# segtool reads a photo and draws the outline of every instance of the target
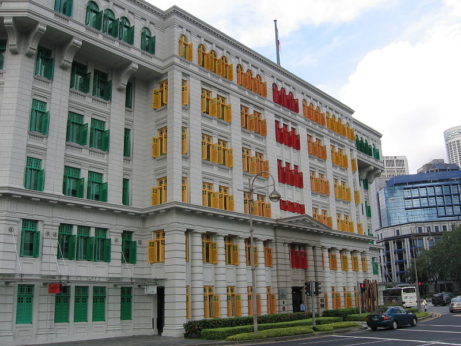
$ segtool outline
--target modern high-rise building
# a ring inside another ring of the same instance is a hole
[[[375,234],[378,238],[378,243],[384,246],[381,256],[382,273],[384,281],[407,282],[407,273],[412,264],[412,258],[419,253],[419,249],[429,249],[441,236],[444,231],[449,231],[461,224],[461,171],[455,164],[442,164],[438,162],[432,162],[423,166],[421,173],[394,177],[387,181],[386,185],[379,193],[379,202],[381,222],[381,228],[377,230]],[[454,283],[450,283],[452,290]]]
[[[461,126],[456,126],[448,129],[444,131],[444,136],[446,148],[447,152],[448,162],[456,164],[461,167]]]
[[[321,281],[323,291],[316,303],[319,310],[355,306],[358,300],[357,283],[367,279],[379,279],[379,248],[367,232],[370,228],[368,184],[382,171],[380,134],[352,117],[353,109],[197,18],[174,6],[165,12],[143,1],[3,0],[0,7],[0,321],[0,344],[21,344],[155,333],[172,336],[182,335],[185,321],[210,318],[297,311],[305,296],[302,291],[306,280]],[[275,187],[282,199],[274,205],[266,196]],[[253,285],[251,256],[255,256],[256,277]],[[250,218],[253,222],[254,244],[250,241]]]

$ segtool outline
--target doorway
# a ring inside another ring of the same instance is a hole
[[[303,287],[292,287],[292,296],[293,312],[299,312],[301,311],[300,308],[301,303],[303,303],[303,298],[302,293]]]
[[[162,335],[163,330],[164,326],[165,303],[165,292],[164,287],[157,287],[157,323],[156,328],[157,326],[158,335]]]

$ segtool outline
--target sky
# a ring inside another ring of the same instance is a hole
[[[245,0],[224,1],[220,0],[148,0],[163,11],[175,4],[271,60],[276,61],[274,38],[274,19],[276,19],[279,33],[281,66],[319,88],[352,108],[355,112],[353,116],[381,133],[383,155],[407,155],[410,173],[416,173],[417,168],[433,159],[440,158],[447,159],[442,131],[461,124],[460,108],[461,98],[461,0]]]

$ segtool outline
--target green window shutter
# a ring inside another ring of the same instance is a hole
[[[37,173],[37,186],[36,190],[41,191],[45,190],[44,189],[44,185],[45,179],[44,171],[43,170],[39,170]]]
[[[103,258],[104,262],[110,262],[111,260],[111,240],[109,237],[108,239],[104,239],[104,256]]]
[[[149,39],[148,52],[152,54],[156,54],[155,53],[156,37],[154,36]]]
[[[86,286],[77,286],[75,287],[74,310],[74,322],[87,322],[88,320],[88,287]]]
[[[131,81],[127,83],[127,84],[125,92],[126,96],[125,101],[125,107],[130,109],[132,108],[133,98],[133,84]]]
[[[76,197],[78,197],[83,198],[84,192],[84,190],[85,178],[79,178],[77,184],[77,193]]]
[[[52,58],[45,58],[44,75],[45,78],[49,80],[52,80],[54,76],[54,59]]]
[[[38,258],[40,253],[40,232],[36,231],[33,235],[33,256],[34,258]]]
[[[106,152],[109,151],[110,143],[110,130],[107,130],[102,133],[102,145],[101,149]]]
[[[94,259],[94,250],[95,238],[93,237],[89,237],[86,244],[87,244],[86,251],[86,260],[91,261],[95,260]]]
[[[80,126],[80,131],[78,136],[78,140],[77,143],[81,145],[85,145],[87,144],[88,124],[84,124]]]
[[[68,259],[73,260],[75,259],[76,245],[76,236],[74,235],[70,235],[69,238]]]
[[[70,286],[61,286],[61,293],[55,294],[55,306],[54,323],[69,323],[70,301]]]
[[[132,26],[128,29],[128,42],[129,44],[133,44],[134,42],[134,27],[135,29],[134,25]]]
[[[6,48],[6,40],[0,40],[0,70],[3,70],[4,66],[4,60]]]
[[[94,286],[93,289],[93,310],[92,308],[93,316],[92,321],[105,321],[105,307],[106,293],[106,289],[107,288],[103,287]]]
[[[126,157],[130,157],[131,155],[131,130],[127,128],[125,128],[124,131],[124,156]]]
[[[120,313],[121,311],[120,318],[122,320],[131,320],[132,318],[132,288],[130,287],[122,287],[121,290],[121,300]]]
[[[128,262],[132,264],[136,264],[137,250],[137,246],[136,241],[130,241],[129,246],[129,257]]]
[[[62,13],[66,15],[67,16],[71,17],[72,15],[72,9],[73,1],[71,0],[65,0],[64,2],[63,9]]]
[[[25,285],[19,284],[17,289],[16,312],[16,324],[32,324],[33,316],[33,303],[34,289],[34,285]]]
[[[124,177],[123,181],[122,190],[122,204],[125,205],[129,205],[130,200],[129,187],[129,179],[125,179]]]

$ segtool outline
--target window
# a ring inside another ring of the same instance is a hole
[[[75,255],[76,237],[72,233],[72,228],[73,228],[71,224],[60,224],[58,233],[57,256],[58,259],[64,258],[65,259],[74,259]]]
[[[111,258],[111,239],[107,237],[107,229],[103,228],[95,228],[94,251],[94,261],[99,261],[110,262]]]
[[[348,271],[348,267],[349,267],[347,255],[348,254],[342,253],[340,257],[341,263],[341,269],[344,271]]]
[[[55,3],[54,10],[67,16],[72,16],[72,5],[73,1],[71,0],[55,0]]]
[[[251,265],[251,259],[252,261],[251,254],[251,246],[250,239],[245,239],[245,247],[246,261],[246,265],[252,266]],[[259,266],[259,259],[258,252],[258,248],[256,244],[253,244],[254,260],[254,266]]]
[[[148,242],[148,255],[149,263],[153,263],[164,262],[165,260],[165,234],[164,230],[159,230],[154,232],[153,231],[154,240]]]
[[[240,304],[240,298],[237,303],[237,299],[236,290],[235,286],[227,286],[227,317],[239,316],[238,311],[240,310],[241,312],[241,306],[239,310],[237,306],[239,302]]]
[[[229,194],[229,187],[219,185],[219,192],[218,196],[219,200],[219,207],[220,209],[233,211],[234,209],[234,199],[233,195]]]
[[[75,287],[74,310],[74,322],[87,322],[88,320],[88,287],[86,286],[77,286]]]
[[[90,227],[84,226],[77,226],[77,235],[76,258],[78,260],[86,260],[91,261],[93,260],[94,238],[90,237]]]
[[[94,286],[93,289],[93,297],[92,316],[92,320],[93,322],[100,321],[105,321],[105,310],[106,292],[106,288],[104,287],[98,286]]]
[[[181,150],[182,155],[187,155],[188,153],[188,130],[186,127],[182,127],[182,152]]]
[[[216,242],[213,241],[213,236],[210,234],[203,234],[202,237],[202,259],[203,263],[217,264],[218,262],[217,250],[217,246]]]
[[[186,287],[186,319],[190,319],[191,317],[191,300],[190,287],[188,284]]]
[[[276,295],[272,293],[271,287],[267,285],[266,290],[267,308],[267,309],[268,314],[275,314],[277,313],[276,308]]]
[[[186,80],[182,80],[182,106],[188,106],[189,104],[189,88],[188,81]]]
[[[329,262],[330,270],[337,270],[337,259],[336,255],[333,251],[329,251],[328,254],[329,258]]]
[[[38,132],[44,135],[48,134],[49,120],[49,113],[47,110],[47,106],[46,102],[41,101],[34,99],[32,101],[31,117],[30,118],[29,131]]]
[[[168,103],[168,80],[163,80],[165,81],[161,81],[158,89],[153,89],[152,92],[152,108],[154,109],[158,109],[167,105]]]
[[[134,26],[130,26],[130,22],[129,21],[126,17],[122,17],[119,21],[119,34],[118,38],[123,41],[129,44],[133,44],[134,40]]]
[[[133,82],[131,81],[127,83],[125,91],[125,107],[131,109],[133,108],[133,91],[134,93]]]
[[[4,63],[6,47],[6,40],[0,40],[0,70],[3,70],[4,68]]]
[[[53,80],[54,68],[54,60],[51,55],[53,54],[49,49],[39,46],[37,51],[35,65],[35,75],[43,77],[49,80]]]
[[[20,249],[20,256],[23,257],[35,257],[35,258],[39,256],[40,240],[40,233],[37,229],[38,221],[34,220],[23,219],[22,222],[21,240]]]
[[[136,262],[136,254],[137,250],[136,241],[133,240],[133,232],[129,231],[123,231],[122,234],[122,254],[121,261],[122,263],[126,263],[135,264]]]
[[[219,204],[219,195],[218,193],[213,191],[213,183],[203,182],[202,185],[202,205],[214,208],[218,208]]]
[[[265,267],[272,267],[273,263],[272,262],[272,250],[270,246],[270,242],[268,241],[264,241],[264,253],[265,263]]]
[[[67,196],[79,197],[82,198],[83,196],[84,182],[85,178],[80,178],[80,169],[72,167],[66,166],[64,168],[63,190],[63,194]]]
[[[88,93],[90,84],[91,73],[87,72],[87,66],[76,62],[72,63],[70,88],[84,93]]]
[[[54,323],[69,323],[70,301],[70,286],[61,286],[61,292],[55,295],[55,304]]]
[[[131,157],[131,129],[125,128],[124,131],[124,147],[123,151],[124,153],[124,157]]]
[[[27,157],[26,164],[24,180],[24,187],[27,189],[35,190],[39,191],[43,191],[44,187],[44,171],[41,167],[41,159],[34,158],[30,157]]]
[[[157,179],[157,187],[153,187],[152,189],[151,196],[151,203],[153,206],[167,202],[167,177],[164,177]]]
[[[220,298],[219,296],[214,294],[214,286],[204,286],[204,318],[208,318],[212,317],[215,318],[219,318],[220,316]]]
[[[179,50],[178,55],[183,58],[187,60],[192,61],[192,44],[188,42],[188,40],[186,36],[185,35],[181,35],[179,39]]]
[[[186,177],[182,177],[182,202],[187,203],[189,203],[189,199],[188,182],[188,178]]]
[[[167,155],[167,127],[163,127],[157,130],[157,137],[153,137],[152,140],[152,157],[157,158],[163,155]]]
[[[95,172],[89,171],[88,174],[87,197],[89,199],[99,201],[107,202],[107,183],[103,183],[102,178],[103,180],[103,174]]]
[[[66,140],[68,142],[76,143],[82,145],[86,145],[87,143],[88,124],[84,124],[84,116],[80,114],[69,112],[68,115],[67,125]]]
[[[217,118],[227,122],[232,122],[231,105],[226,103],[226,98],[222,96],[218,95],[217,96],[216,100],[217,106],[217,110],[216,114]]]
[[[108,34],[113,37],[117,37],[118,31],[119,22],[120,21],[116,20],[114,13],[110,10],[106,9],[103,14],[102,19],[102,32]]]
[[[98,6],[95,2],[91,1],[89,1],[86,10],[85,24],[98,30],[102,29],[101,28],[102,20],[102,11],[99,11],[99,7]]]
[[[106,101],[110,101],[111,99],[112,83],[108,79],[108,74],[97,70],[94,71],[93,86],[93,96],[100,98]]]
[[[17,291],[16,314],[16,324],[32,324],[33,314],[33,303],[34,289],[34,285],[25,285],[19,284],[17,287]]]
[[[141,50],[145,51],[151,54],[155,54],[155,48],[156,40],[155,36],[151,36],[151,31],[147,28],[143,28],[141,34]]]
[[[121,313],[120,318],[122,320],[131,320],[132,318],[132,288],[130,287],[121,287],[121,305],[120,309]]]
[[[129,179],[123,178],[122,195],[122,204],[125,205],[130,205],[130,196],[129,189],[130,183]]]
[[[235,243],[234,238],[228,236],[224,238],[225,244],[225,254],[226,264],[229,265],[239,265],[239,259],[238,244]]]
[[[89,144],[91,148],[99,149],[107,152],[109,149],[110,130],[105,130],[105,122],[100,120],[95,119],[91,119],[90,140]]]

